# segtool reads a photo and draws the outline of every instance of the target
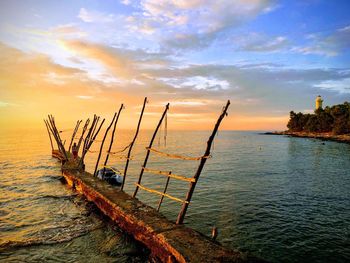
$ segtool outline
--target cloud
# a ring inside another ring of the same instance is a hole
[[[236,48],[241,51],[262,52],[273,52],[280,51],[284,49],[288,46],[289,42],[286,36],[276,36],[274,37],[262,34],[256,33],[249,33],[251,34],[247,34],[243,39],[241,36],[233,38],[233,44],[238,47]]]
[[[93,98],[93,96],[79,95],[75,97],[77,97],[77,98],[85,100],[89,100]]]
[[[349,94],[350,92],[350,78],[344,78],[346,79],[334,80],[329,80],[323,81],[319,83],[314,85],[314,87],[319,88],[326,90],[332,91],[343,94]]]
[[[291,51],[307,55],[311,54],[325,56],[329,57],[336,56],[344,52],[349,51],[350,47],[350,26],[346,26],[338,29],[332,33],[327,35],[315,34],[308,34],[307,39],[311,42],[303,46],[293,47]]]
[[[114,22],[116,19],[115,15],[111,14],[101,13],[103,12],[91,11],[84,8],[81,8],[77,17],[81,19],[83,22],[90,23],[107,23]]]
[[[0,107],[10,107],[8,106],[12,107],[10,106],[15,106],[15,107],[20,105],[17,104],[8,102],[0,101]]]
[[[257,16],[273,10],[275,6],[275,1],[269,0],[252,0],[248,1],[242,0],[222,0],[218,1],[204,0],[183,1],[173,0],[143,0],[138,4],[132,4],[134,9],[137,10],[132,17],[128,17],[126,20],[129,24],[129,28],[142,33],[151,34],[156,34],[161,40],[161,44],[163,48],[187,49],[195,49],[207,47],[224,31],[241,25],[245,22],[255,18]]]

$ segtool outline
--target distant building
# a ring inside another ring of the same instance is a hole
[[[315,101],[315,110],[322,109],[322,105],[323,101],[320,95],[318,95]]]

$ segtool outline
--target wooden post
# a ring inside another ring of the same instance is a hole
[[[164,195],[162,195],[158,204],[157,211],[159,212],[162,202],[164,198]],[[170,176],[168,176],[167,179],[165,187],[163,193],[165,194],[167,190],[168,185],[170,180]],[[171,175],[171,171],[170,170],[169,175]]]
[[[55,123],[54,119],[52,115],[48,115],[50,123],[49,127],[56,140],[57,143],[60,151],[64,156],[67,161],[68,159],[68,157],[64,147],[58,131],[56,126]]]
[[[98,167],[99,162],[103,148],[104,142],[107,136],[108,132],[112,125],[116,117],[117,113],[115,111],[115,113],[112,120],[110,124],[107,128],[102,141],[100,147],[99,153],[96,163],[94,172],[94,176],[96,176],[96,172]]]
[[[84,137],[83,137],[88,127],[90,120],[91,119],[87,119],[84,125],[81,136],[80,136],[77,146],[77,151],[79,152],[80,147],[81,143],[82,142]]]
[[[103,119],[99,127],[95,133],[96,134],[91,134],[88,140],[87,141],[89,142],[87,142],[85,151],[81,158],[80,164],[83,165],[84,160],[85,156],[95,140],[105,121],[105,119]],[[97,127],[97,117],[96,120],[95,124]],[[90,139],[91,138],[93,139]]]
[[[73,142],[77,132],[82,121],[83,120],[78,120],[72,135],[72,137],[69,145],[68,152],[70,152]]]
[[[177,219],[176,224],[182,224],[188,207],[190,203],[196,184],[204,166],[206,162],[207,158],[202,158],[196,172],[194,176],[195,181],[190,183],[190,188],[187,194],[186,199],[187,202],[183,203],[182,207]],[[211,135],[208,140],[207,145],[206,152],[205,150],[204,156],[209,156],[210,154],[211,147],[214,139],[222,120],[227,114],[227,110],[230,104],[230,102],[228,99],[227,103],[218,119],[216,124],[215,125]]]
[[[138,135],[141,123],[141,122],[143,115],[146,103],[147,103],[147,97],[145,97],[143,105],[140,116],[137,127],[133,140],[130,145],[128,151],[126,162],[123,175],[123,179],[121,187],[121,190],[123,190],[127,174],[127,173],[129,162],[131,155],[132,149]]]
[[[154,139],[155,139],[160,126],[161,126],[163,120],[169,108],[169,103],[168,103],[165,108],[165,109],[157,126],[155,130],[149,145],[147,151],[145,159],[141,170],[136,188],[134,192],[133,197],[135,198],[139,188],[138,185],[141,184],[142,177],[144,170],[144,168],[146,168],[147,163],[150,153],[150,147],[151,149],[154,141]]]
[[[51,136],[48,126],[45,120],[44,121],[49,137],[50,141],[50,144],[53,152],[54,149]]]
[[[110,144],[107,152],[106,159],[105,158],[104,166],[106,166],[109,158],[110,151],[111,151],[114,140],[114,136],[116,128],[117,123],[119,119],[121,112],[124,107],[124,106],[122,103],[121,106],[119,110],[115,121],[114,124],[113,130],[111,136]]]

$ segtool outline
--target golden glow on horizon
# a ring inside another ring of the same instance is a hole
[[[122,114],[120,121],[120,128],[134,129],[136,125],[144,95],[148,96],[150,102],[147,106],[143,123],[143,129],[153,129],[160,116],[166,102],[170,101],[169,124],[169,129],[196,129],[203,130],[212,128],[222,108],[226,101],[205,99],[177,99],[170,95],[159,96],[156,91],[152,89],[149,94],[132,92],[127,88],[115,89],[101,85],[98,81],[92,81],[78,69],[66,67],[53,63],[48,57],[41,54],[28,54],[0,43],[1,60],[0,65],[0,73],[1,85],[6,89],[1,89],[0,120],[1,125],[16,127],[21,125],[32,126],[42,125],[42,119],[49,113],[55,115],[58,121],[65,126],[74,124],[76,119],[86,119],[95,113],[110,120],[114,111],[119,108],[120,103],[124,103],[126,107]],[[288,117],[265,117],[239,116],[235,114],[234,105],[231,105],[229,117],[223,122],[222,129],[237,130],[283,129]],[[82,53],[94,59],[100,58],[103,64],[114,69],[117,74],[125,79],[130,78],[131,74],[122,69],[123,61],[118,62],[112,59],[105,53],[94,46],[84,49],[81,44],[73,43],[76,49],[78,44]]]

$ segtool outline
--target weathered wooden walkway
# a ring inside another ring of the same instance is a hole
[[[90,201],[94,202],[101,211],[110,218],[123,230],[150,249],[152,257],[163,262],[262,262],[254,258],[249,258],[246,254],[228,249],[215,242],[201,234],[183,225],[179,225],[172,222],[167,219],[155,209],[142,203],[137,199],[132,197],[123,191],[116,190],[116,188],[86,172],[80,171],[74,168],[74,164],[68,162],[62,166],[62,172],[67,184],[78,192],[82,194]],[[57,154],[52,155],[57,158]]]

